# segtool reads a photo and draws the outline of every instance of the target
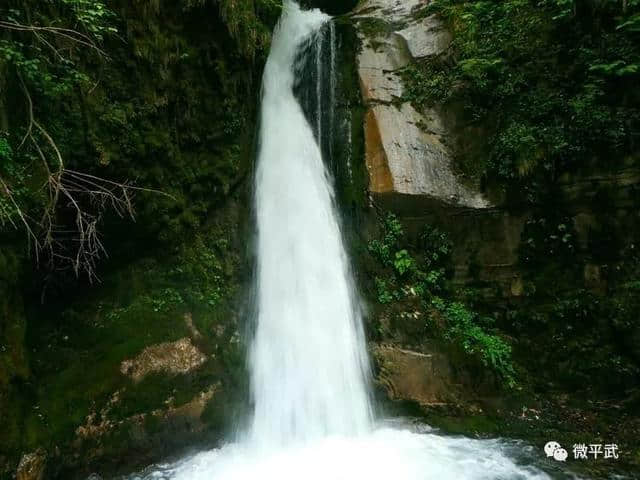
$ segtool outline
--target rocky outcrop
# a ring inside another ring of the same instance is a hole
[[[144,349],[139,355],[134,358],[123,361],[120,368],[122,374],[126,375],[132,378],[134,382],[138,382],[151,373],[155,373],[162,372],[170,374],[176,374],[187,373],[201,366],[206,360],[206,356],[195,347],[189,338],[184,338],[174,342],[169,342],[150,346]]]
[[[391,400],[409,400],[417,403],[422,407],[441,406],[458,401],[458,392],[459,388],[455,383],[449,362],[445,356],[437,352],[425,353],[418,352],[387,345],[378,345],[373,348],[374,355],[378,368],[377,381],[384,389]]]
[[[413,61],[444,54],[452,39],[435,16],[415,18],[414,13],[423,3],[419,0],[402,1],[392,0],[366,0],[360,4],[353,17],[357,25],[362,47],[358,57],[358,70],[362,93],[367,110],[365,125],[365,158],[368,171],[370,192],[381,201],[403,202],[420,205],[426,202],[434,202],[441,205],[477,208],[486,208],[490,204],[480,193],[464,185],[454,172],[453,159],[448,143],[449,135],[442,116],[435,108],[418,113],[404,97],[404,89],[400,71]]]
[[[437,16],[424,16],[422,9],[429,3],[422,0],[363,0],[352,15],[361,43],[357,63],[359,81],[366,112],[364,116],[364,149],[369,191],[377,205],[401,215],[411,234],[417,235],[425,224],[436,225],[446,231],[454,247],[455,281],[459,284],[474,282],[483,285],[488,297],[517,299],[524,297],[526,289],[518,263],[524,225],[534,216],[532,209],[511,208],[494,191],[490,200],[457,175],[454,158],[465,151],[478,149],[484,133],[464,126],[463,114],[456,105],[437,105],[419,112],[407,100],[401,71],[413,63],[448,55],[452,37]],[[611,212],[607,222],[622,226],[618,219],[632,211],[640,181],[637,158],[629,158],[614,172],[602,164],[588,165],[580,172],[565,174],[558,179],[558,204],[568,213],[582,251],[586,248],[593,232],[602,229],[602,214],[595,212],[601,197],[605,199]],[[594,277],[595,266],[585,273],[585,289],[603,292],[602,282]],[[629,236],[620,227],[620,236]]]
[[[120,405],[122,392],[118,391],[113,394],[106,406],[99,411],[91,412],[87,417],[84,424],[76,429],[76,441],[78,445],[88,441],[95,444],[92,449],[94,455],[98,456],[101,452],[101,448],[96,448],[104,437],[121,431],[125,432],[134,429],[136,432],[135,436],[139,439],[148,438],[150,434],[145,426],[147,418],[161,420],[164,424],[175,423],[185,424],[191,434],[199,432],[205,429],[205,424],[200,420],[209,403],[220,389],[220,384],[215,384],[195,395],[190,401],[178,406],[174,406],[175,399],[171,397],[166,400],[164,408],[159,408],[150,412],[138,414],[122,419],[115,419],[113,412]]]

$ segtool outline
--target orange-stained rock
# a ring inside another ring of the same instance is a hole
[[[462,182],[454,170],[453,157],[448,146],[451,140],[440,112],[434,109],[418,111],[403,97],[404,91],[403,69],[413,61],[444,54],[452,39],[436,16],[417,20],[412,12],[422,4],[420,0],[397,1],[393,0],[364,0],[359,6],[354,18],[360,29],[358,35],[363,45],[358,54],[358,72],[363,100],[368,109],[365,118],[365,155],[369,176],[369,189],[374,196],[383,194],[387,200],[405,202],[417,206],[427,203],[476,209],[483,209],[491,206],[482,194]],[[385,24],[385,28],[371,29],[365,27],[373,21],[375,25]]]
[[[365,116],[366,158],[366,164],[369,175],[369,190],[376,193],[383,193],[393,191],[393,180],[389,169],[385,152],[380,135],[379,127],[375,116],[372,110],[369,110]]]

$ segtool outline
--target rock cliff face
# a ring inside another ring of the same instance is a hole
[[[433,17],[414,19],[415,10],[423,5],[422,1],[368,0],[361,3],[352,15],[357,26],[362,45],[357,61],[363,99],[367,108],[365,119],[365,153],[370,192],[380,201],[398,206],[403,204],[416,211],[433,204],[480,209],[490,207],[489,202],[478,192],[464,185],[454,172],[453,157],[450,149],[451,135],[446,128],[442,114],[436,108],[418,112],[405,98],[401,70],[412,62],[446,54],[451,38],[438,19]]]
[[[482,152],[488,126],[470,127],[463,120],[460,105],[437,105],[419,112],[408,100],[402,74],[405,67],[435,57],[451,61],[452,38],[438,17],[423,15],[427,0],[363,0],[350,15],[361,44],[357,57],[357,70],[363,105],[364,156],[373,215],[388,211],[397,214],[416,248],[425,225],[435,226],[446,234],[451,242],[452,281],[457,292],[473,296],[473,303],[497,321],[497,330],[509,340],[524,371],[531,367],[535,382],[560,388],[576,388],[581,362],[593,370],[607,363],[607,357],[624,358],[626,373],[614,381],[629,388],[637,377],[637,350],[627,341],[623,346],[616,338],[638,338],[640,327],[621,313],[636,308],[622,272],[635,266],[640,218],[637,213],[640,184],[640,163],[637,155],[620,162],[592,159],[555,180],[553,198],[542,204],[520,202],[485,191],[460,176],[456,164],[462,151]],[[378,343],[373,349],[378,367],[377,381],[390,398],[409,400],[427,408],[434,405],[473,402],[475,395],[491,395],[493,387],[475,381],[463,361],[428,340],[425,312],[413,302],[391,307],[380,305],[372,286],[372,315],[387,308],[379,323],[390,322],[406,336],[372,331]],[[574,332],[587,324],[589,331],[582,337],[574,333],[569,346],[565,330]],[[597,361],[581,356],[585,349],[598,353]],[[600,370],[598,383],[608,389],[606,375]],[[557,363],[567,366],[565,375],[554,368]],[[371,239],[370,230],[362,230],[365,242]],[[421,313],[415,322],[406,320],[416,312]],[[551,341],[558,341],[553,349],[548,349]],[[593,345],[592,338],[599,338],[600,344]]]
[[[456,146],[484,142],[483,138],[468,138],[471,132],[460,127],[459,115],[454,106],[437,105],[422,112],[417,111],[406,99],[401,70],[412,63],[433,57],[446,57],[450,52],[451,36],[437,17],[417,14],[429,3],[421,0],[364,0],[351,14],[361,45],[357,59],[357,68],[364,107],[365,160],[368,174],[369,191],[376,204],[400,214],[414,231],[427,222],[443,225],[451,237],[454,247],[455,279],[461,284],[474,280],[491,283],[500,297],[521,297],[522,273],[518,271],[518,254],[525,225],[534,215],[535,206],[523,209],[509,204],[504,198],[490,201],[485,193],[462,179],[456,172]],[[624,168],[611,171],[596,165],[572,174],[565,174],[558,182],[557,206],[571,216],[581,248],[586,249],[591,232],[600,228],[604,218],[596,203],[598,198],[606,197],[611,219],[622,236],[628,236],[615,219],[626,215],[632,207],[640,179],[637,161],[630,158]]]
[[[246,181],[252,166],[252,144],[261,73],[270,27],[234,1],[222,16],[219,2],[125,2],[107,1],[120,35],[104,38],[109,62],[85,65],[88,76],[101,79],[90,92],[72,91],[62,104],[52,107],[33,90],[39,121],[50,129],[69,167],[110,179],[136,178],[137,185],[159,188],[170,195],[136,195],[136,222],[127,223],[108,217],[98,228],[110,257],[99,264],[99,281],[89,286],[85,280],[35,267],[22,234],[9,224],[0,225],[0,479],[85,478],[93,471],[102,475],[146,465],[188,446],[215,443],[223,435],[234,412],[241,410],[246,396],[243,346],[240,341],[243,308],[238,296],[247,277],[245,242],[247,237],[249,192]],[[12,93],[20,91],[17,79],[5,74],[5,64],[0,61],[0,137],[18,137],[24,118],[24,97]],[[21,0],[1,7],[28,11],[43,21],[66,21],[53,5]],[[229,25],[239,17],[251,23],[251,32]]]
[[[464,401],[462,397],[463,390],[456,380],[449,361],[446,356],[438,352],[422,353],[390,345],[378,345],[373,348],[374,358],[378,366],[377,382],[392,400],[408,400],[414,402],[423,408],[427,408],[456,405]]]
[[[466,184],[456,172],[454,146],[457,140],[450,119],[453,114],[437,107],[419,111],[406,98],[402,72],[413,63],[433,57],[448,55],[452,38],[439,19],[433,16],[421,17],[416,12],[426,5],[424,1],[365,0],[350,14],[360,43],[356,61],[359,85],[363,104],[364,155],[369,193],[376,210],[388,210],[400,214],[411,235],[418,233],[427,223],[440,222],[451,233],[454,246],[454,261],[458,267],[456,277],[466,279],[468,262],[472,251],[476,260],[499,269],[516,262],[522,220],[511,221],[474,187]],[[425,312],[416,312],[422,307],[406,306],[418,318],[410,322],[407,315],[400,313],[404,320],[381,319],[382,324],[392,320],[401,334],[381,333],[371,351],[377,366],[376,383],[390,399],[409,401],[425,409],[450,408],[471,404],[476,400],[471,388],[473,382],[463,367],[448,357],[446,351],[424,338]],[[504,234],[513,238],[505,242]],[[488,237],[493,237],[494,242],[487,242]]]

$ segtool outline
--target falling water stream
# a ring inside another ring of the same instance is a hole
[[[353,285],[334,204],[332,184],[323,161],[321,101],[317,105],[316,122],[308,120],[293,90],[300,73],[299,52],[306,46],[327,36],[317,34],[331,19],[317,10],[303,11],[290,0],[285,0],[283,15],[274,34],[271,51],[264,71],[259,152],[255,190],[258,238],[256,329],[250,353],[253,415],[246,432],[222,448],[193,455],[171,464],[157,465],[131,479],[212,480],[348,480],[545,479],[549,477],[514,453],[525,446],[501,440],[480,440],[442,435],[426,427],[418,428],[374,420],[369,395],[369,370],[357,296]],[[333,68],[336,53],[330,52],[331,67],[324,66],[320,52],[314,60],[318,68]],[[311,85],[312,92],[321,97],[321,86]],[[334,42],[335,32],[331,25],[328,30],[330,42]]]

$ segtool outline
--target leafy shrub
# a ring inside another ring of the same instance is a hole
[[[382,230],[380,238],[372,240],[369,244],[369,251],[384,268],[385,276],[375,276],[375,289],[378,302],[383,305],[390,305],[394,303],[417,298],[424,309],[437,311],[446,322],[441,326],[434,322],[431,326],[446,340],[459,347],[468,355],[478,358],[482,364],[496,373],[506,386],[511,387],[515,386],[515,374],[511,356],[511,347],[501,337],[490,332],[487,328],[492,323],[491,319],[481,317],[464,306],[461,302],[444,299],[455,296],[447,282],[447,272],[450,267],[452,246],[446,234],[438,229],[427,225],[418,237],[417,245],[411,245],[405,235],[402,224],[394,214],[388,214],[382,221]]]
[[[512,347],[497,335],[489,333],[479,325],[479,316],[467,309],[462,303],[452,302],[445,305],[441,305],[440,309],[447,321],[447,329],[444,334],[446,338],[459,344],[467,354],[478,356],[483,364],[497,373],[509,388],[515,387],[515,372],[511,357]],[[484,319],[486,323],[491,323],[491,319]]]
[[[637,133],[640,129],[640,96],[629,93],[640,78],[640,1],[581,2],[576,0],[434,0],[419,15],[439,14],[448,24],[454,36],[451,56],[431,59],[408,66],[404,71],[405,99],[421,107],[454,101],[463,106],[469,119],[488,130],[487,141],[488,153],[473,162],[460,159],[460,167],[469,175],[498,180],[503,187],[529,201],[536,201],[562,172],[575,170],[595,156],[601,162],[614,162],[637,149]]]

